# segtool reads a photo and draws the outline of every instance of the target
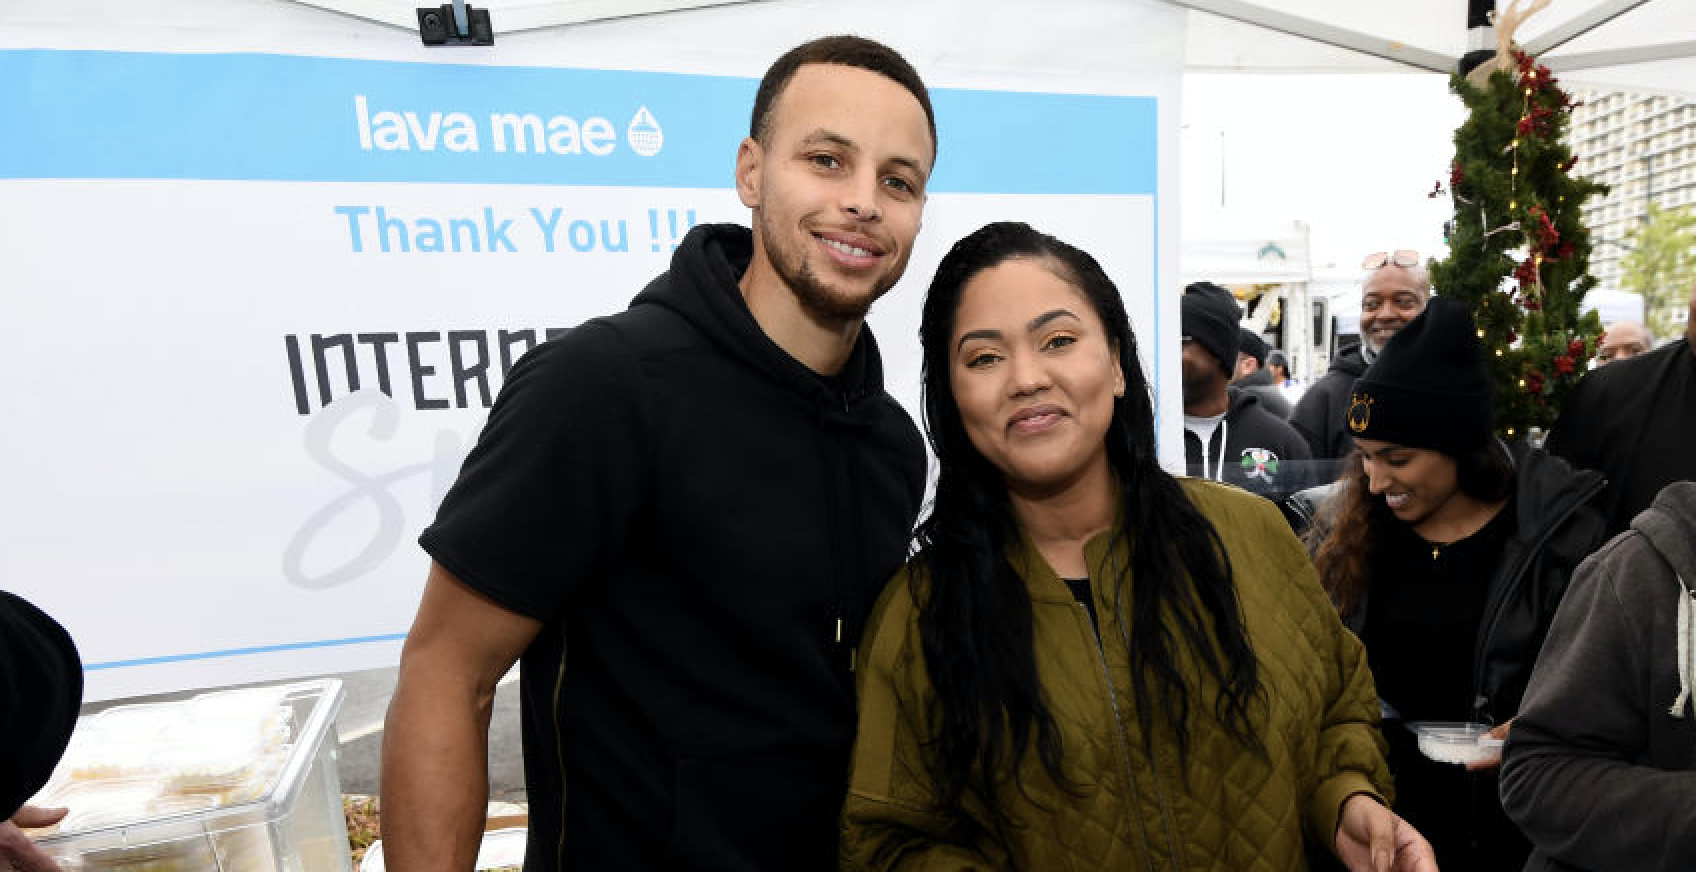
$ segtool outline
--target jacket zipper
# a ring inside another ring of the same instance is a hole
[[[1479,722],[1494,725],[1494,721],[1485,710],[1491,699],[1484,693],[1483,681],[1487,650],[1497,631],[1503,609],[1511,594],[1522,584],[1525,572],[1537,554],[1555,531],[1607,485],[1605,478],[1580,492],[1560,515],[1545,526],[1531,546],[1524,551],[1518,565],[1505,583],[1488,603],[1486,630],[1478,635],[1475,645],[1473,717]]]
[[[1117,743],[1133,799],[1139,794],[1122,715],[1112,681],[1103,645],[1090,621],[1086,608],[1080,603],[1074,603],[1074,607],[1084,625],[1083,629],[1097,653],[1111,714],[1113,718]],[[1156,868],[1152,851],[1149,847],[1148,833],[1140,815],[1137,815],[1137,824],[1145,853],[1146,866],[1152,870]],[[1160,796],[1163,818],[1166,813],[1164,795],[1161,791]],[[1173,850],[1168,829],[1168,849]],[[1173,851],[1172,857],[1176,858],[1177,854]]]
[[[1171,810],[1164,787],[1164,783],[1159,774],[1158,765],[1151,749],[1150,756],[1152,775],[1159,803],[1168,849],[1172,857],[1175,868],[1182,869],[1183,863],[1178,847],[1178,842],[1175,836],[1171,815]]]

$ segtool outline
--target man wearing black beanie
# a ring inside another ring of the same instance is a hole
[[[10,593],[0,590],[0,862],[23,872],[56,868],[18,829],[18,825],[37,827],[55,823],[65,812],[52,812],[21,805],[46,783],[70,738],[80,708],[83,684],[82,665],[72,638],[53,619],[29,603]]]
[[[1291,411],[1291,404],[1266,366],[1271,349],[1265,340],[1258,334],[1246,328],[1240,328],[1241,341],[1235,373],[1230,383],[1233,387],[1255,395],[1266,410],[1280,419],[1287,420]]]
[[[1311,456],[1303,439],[1278,416],[1267,411],[1255,394],[1227,386],[1235,367],[1241,340],[1240,308],[1229,291],[1215,284],[1202,282],[1188,285],[1180,304],[1183,338],[1182,359],[1187,473],[1192,476],[1224,481],[1276,500],[1308,484],[1306,464]]]

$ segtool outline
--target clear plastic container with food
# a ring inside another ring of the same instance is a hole
[[[33,804],[69,808],[68,816],[53,830],[35,834],[40,848],[72,872],[352,872],[337,769],[339,746],[334,723],[343,697],[340,680],[323,679],[278,687],[208,694],[189,700],[124,707],[81,719],[73,740],[78,758],[60,769]]]
[[[1494,727],[1488,724],[1461,722],[1413,722],[1405,725],[1416,735],[1420,752],[1433,761],[1464,765],[1500,759],[1503,740],[1489,735]]]

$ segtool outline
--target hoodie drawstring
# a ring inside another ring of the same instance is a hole
[[[1213,480],[1223,482],[1223,469],[1225,461],[1226,448],[1228,444],[1229,419],[1228,415],[1221,420],[1218,432],[1220,433],[1219,448]],[[1204,460],[1204,478],[1206,472]]]
[[[1670,716],[1682,718],[1691,694],[1693,676],[1696,676],[1696,641],[1692,637],[1692,630],[1696,628],[1696,596],[1684,584],[1682,578],[1678,578],[1677,631],[1676,648],[1678,661],[1677,669],[1681,691],[1669,709]]]

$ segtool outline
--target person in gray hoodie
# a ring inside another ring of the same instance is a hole
[[[1500,786],[1504,808],[1536,846],[1526,870],[1628,870],[1647,872],[1696,869],[1696,710],[1691,693],[1696,673],[1696,482],[1668,484],[1630,526],[1580,566],[1553,622],[1505,747]]]

